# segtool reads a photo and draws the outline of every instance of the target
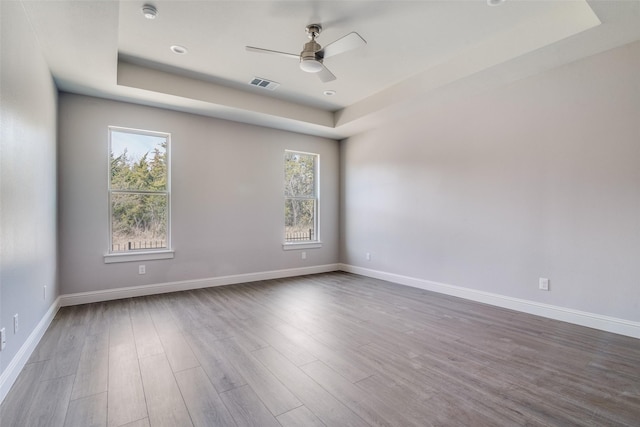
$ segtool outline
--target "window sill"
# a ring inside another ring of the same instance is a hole
[[[152,260],[173,259],[175,250],[171,249],[166,250],[156,251],[141,251],[122,253],[112,253],[104,254],[104,263],[114,263],[131,262]]]
[[[290,250],[297,250],[310,249],[321,248],[322,246],[322,242],[317,241],[316,242],[312,242],[290,243],[283,243],[282,246],[283,250],[287,251]]]

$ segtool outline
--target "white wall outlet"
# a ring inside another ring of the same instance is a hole
[[[366,259],[367,261],[371,261],[371,255],[368,251],[366,254]]]
[[[548,291],[549,289],[549,279],[547,278],[539,278],[539,289],[542,290]]]
[[[43,287],[43,300],[46,300],[46,293],[47,287],[45,284]]]
[[[146,266],[144,265],[139,265],[138,271],[138,275],[139,274],[141,275],[146,274]]]
[[[14,334],[16,334],[18,332],[19,328],[19,318],[17,313],[13,316],[14,324]]]
[[[306,252],[302,251],[304,252],[301,252],[301,259],[305,260],[307,256]]]
[[[6,345],[6,335],[5,328],[1,328],[0,331],[0,351],[5,349]]]

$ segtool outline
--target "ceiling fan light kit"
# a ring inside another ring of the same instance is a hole
[[[302,58],[300,64],[300,68],[304,71],[310,73],[316,73],[321,71],[323,67],[323,66],[321,62],[314,59],[306,59]]]
[[[323,30],[321,24],[309,24],[305,30],[311,40],[304,44],[303,50],[299,55],[260,48],[246,45],[246,49],[251,52],[275,54],[276,55],[299,59],[299,65],[300,69],[306,72],[315,74],[325,83],[336,79],[335,75],[329,71],[322,61],[327,58],[366,45],[366,41],[358,34],[354,32],[348,34],[324,47],[317,43],[315,40]]]

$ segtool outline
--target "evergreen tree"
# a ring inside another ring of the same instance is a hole
[[[314,229],[315,215],[315,162],[316,156],[298,153],[288,152],[285,155],[285,226],[287,233],[308,233],[310,229]]]
[[[167,164],[166,141],[152,151],[146,153],[136,160],[129,155],[126,149],[118,156],[110,155],[111,167],[111,190],[113,244],[120,244],[120,250],[124,250],[130,241],[136,242],[147,242],[146,245],[155,245],[161,241],[166,245],[167,217],[167,195],[162,193],[152,193],[167,190]],[[127,192],[118,192],[122,190]]]

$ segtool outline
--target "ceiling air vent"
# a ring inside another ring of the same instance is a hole
[[[248,83],[251,85],[265,89],[270,90],[275,90],[278,86],[279,88],[280,84],[276,82],[270,81],[262,78],[256,77],[255,77]]]

